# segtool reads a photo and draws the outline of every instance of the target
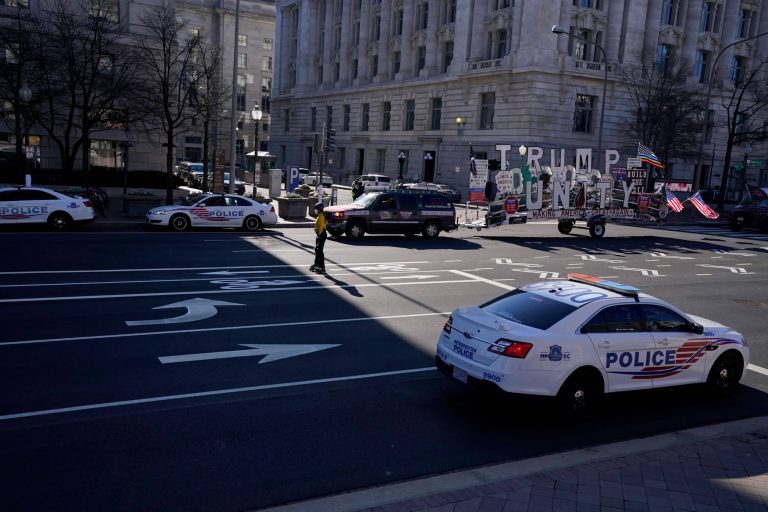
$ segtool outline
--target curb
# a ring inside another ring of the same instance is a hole
[[[689,429],[654,436],[564,452],[439,475],[313,499],[258,510],[262,512],[353,512],[443,493],[496,483],[508,480],[578,465],[686,445],[706,440],[747,433],[752,431],[768,429],[768,415]]]

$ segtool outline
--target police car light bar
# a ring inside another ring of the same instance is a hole
[[[568,274],[568,279],[572,281],[588,284],[612,291],[624,295],[632,296],[636,298],[641,289],[632,286],[583,274]]]

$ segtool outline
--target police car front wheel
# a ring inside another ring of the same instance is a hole
[[[53,229],[58,231],[62,231],[66,230],[71,226],[72,222],[72,218],[68,214],[61,212],[55,212],[49,217],[48,222],[49,226]]]
[[[727,394],[733,391],[739,383],[743,370],[743,361],[740,354],[734,351],[724,353],[717,359],[710,370],[707,380],[707,384],[714,394],[719,395]]]

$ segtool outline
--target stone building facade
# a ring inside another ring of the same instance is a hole
[[[628,138],[625,127],[635,116],[617,68],[637,63],[644,48],[669,52],[696,65],[690,80],[691,91],[704,95],[713,57],[730,42],[768,31],[768,7],[760,0],[278,0],[275,92],[272,104],[273,123],[270,146],[280,166],[317,164],[313,148],[314,135],[328,125],[337,131],[337,148],[326,167],[341,182],[366,171],[398,176],[402,158],[405,178],[448,183],[466,192],[470,147],[478,158],[500,158],[496,144],[510,144],[509,166],[518,166],[517,146],[542,147],[547,161],[552,149],[566,149],[566,163],[573,159],[576,147],[597,149],[602,117],[603,147],[620,150],[622,162],[636,154],[638,140]],[[751,62],[768,57],[768,36],[730,47],[718,60],[717,76],[729,76],[736,57]],[[722,166],[725,131],[721,112],[715,113],[713,138],[704,145],[704,181],[717,186],[718,162]],[[692,181],[696,158],[668,166],[669,180]],[[592,45],[552,31],[553,24],[590,41]],[[750,182],[768,183],[764,170],[752,169]],[[767,157],[765,144],[751,150]],[[735,147],[733,158],[739,161],[742,149]]]
[[[255,137],[251,111],[256,102],[263,112],[259,134],[262,147],[266,147],[271,121],[269,113],[275,60],[274,51],[275,3],[268,0],[240,0],[238,40],[235,44],[235,14],[236,0],[167,0],[175,5],[188,31],[202,36],[222,48],[223,62],[222,77],[227,84],[231,83],[233,65],[237,65],[237,149],[236,162],[246,164],[244,155],[254,150]],[[165,170],[165,155],[167,150],[163,136],[137,124],[102,130],[93,134],[90,155],[90,165],[112,168],[123,168],[123,143],[130,143],[129,170]],[[120,32],[131,35],[141,33],[141,18],[164,0],[100,0],[114,6],[109,12]],[[50,138],[39,127],[32,125],[29,129],[30,151],[43,168],[56,168],[60,165],[59,154]],[[202,157],[202,136],[199,125],[192,123],[175,139],[174,160],[200,161]],[[213,128],[213,146],[225,150],[227,162],[231,151],[230,122],[225,113],[225,118]],[[0,24],[5,16],[11,16],[18,6],[34,11],[43,5],[42,0],[7,0],[0,3]],[[11,151],[15,143],[13,116],[0,119],[0,151]],[[234,62],[234,44],[238,47],[237,63]],[[74,168],[80,168],[82,163],[78,159]],[[90,0],[79,0],[86,7]],[[30,88],[34,95],[34,83]]]

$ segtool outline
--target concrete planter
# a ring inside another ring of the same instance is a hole
[[[148,210],[160,206],[164,205],[164,199],[157,196],[127,196],[124,198],[126,213],[127,216],[136,218],[145,216]]]
[[[305,218],[307,215],[307,199],[303,198],[289,198],[279,197],[274,199],[278,202],[278,215],[282,218]]]

